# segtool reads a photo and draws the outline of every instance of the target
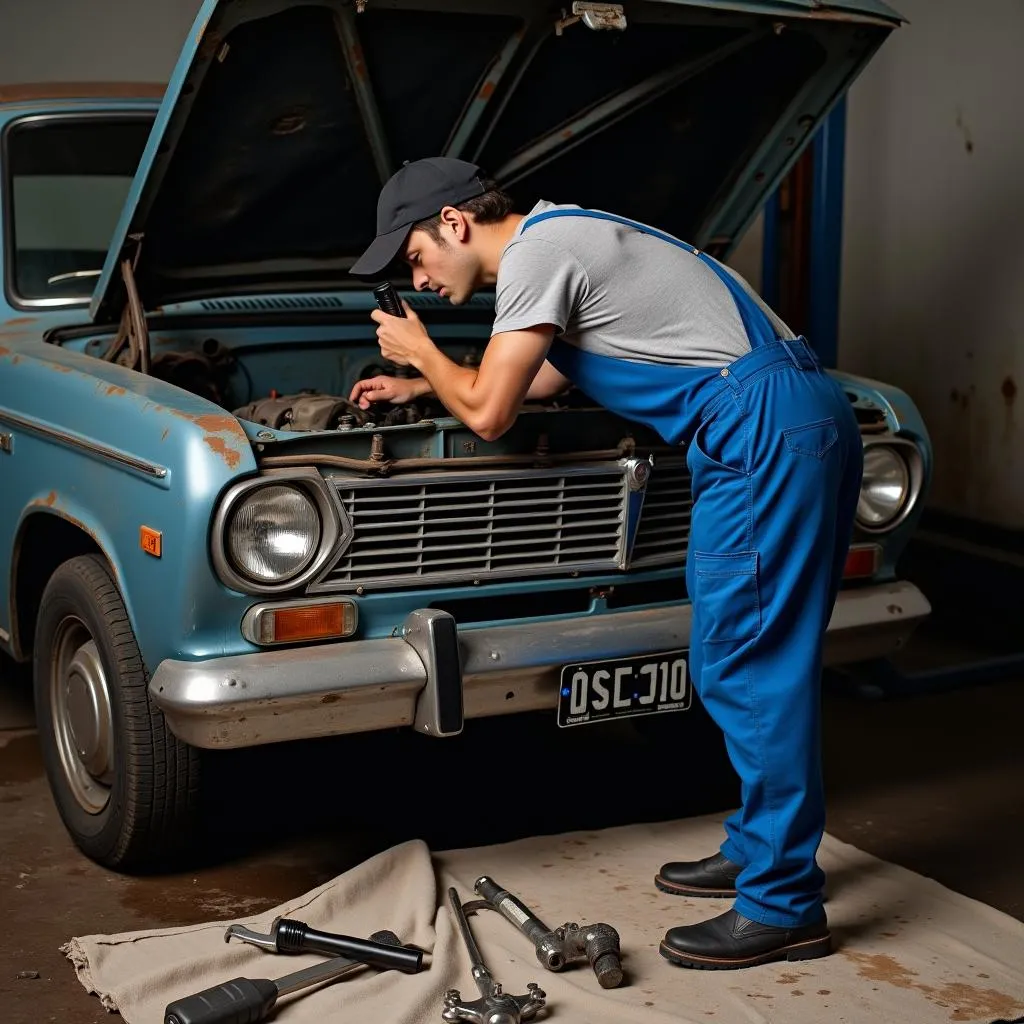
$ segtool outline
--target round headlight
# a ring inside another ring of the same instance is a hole
[[[258,583],[280,583],[302,572],[315,556],[321,538],[321,523],[316,504],[296,487],[282,485],[271,485],[254,490],[240,502],[232,517],[227,533],[227,546],[231,559],[238,571]]]
[[[905,460],[893,449],[879,445],[865,448],[862,485],[856,515],[859,522],[866,527],[876,529],[882,528],[894,520],[902,510],[909,491],[910,482],[909,471]]]

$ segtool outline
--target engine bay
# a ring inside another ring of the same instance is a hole
[[[157,340],[149,374],[215,403],[238,418],[274,430],[294,432],[339,431],[400,426],[450,416],[441,402],[431,395],[403,403],[377,402],[364,410],[348,398],[356,381],[382,375],[403,378],[420,377],[415,369],[382,361],[378,350],[365,344],[338,346],[268,346],[226,345],[216,338],[209,337],[172,349],[168,339]],[[476,368],[482,357],[481,345],[461,343],[443,346],[450,357],[461,366]],[[584,395],[573,388],[555,400],[533,405],[545,409],[595,407]],[[307,386],[311,381],[323,382],[321,387]]]

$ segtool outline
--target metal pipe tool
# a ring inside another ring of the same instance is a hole
[[[602,988],[615,988],[622,982],[623,974],[620,958],[620,940],[616,929],[605,923],[581,925],[571,922],[552,930],[542,921],[519,899],[488,876],[482,876],[475,881],[474,889],[484,899],[464,904],[466,911],[487,908],[497,911],[524,934],[534,945],[537,958],[547,970],[558,972],[568,963],[579,960],[588,961]]]
[[[299,954],[312,952],[334,957],[341,956],[383,969],[395,969],[408,973],[418,973],[423,967],[423,952],[415,948],[316,930],[301,921],[278,917],[272,922],[270,934],[264,935],[239,924],[231,924],[223,935],[226,942],[233,937],[275,953]]]
[[[442,1016],[446,1022],[468,1021],[474,1024],[516,1024],[531,1020],[545,1004],[545,992],[534,982],[528,984],[528,994],[517,996],[505,994],[485,965],[469,925],[457,891],[452,886],[448,891],[450,901],[471,962],[473,978],[481,994],[481,998],[470,1002],[464,1002],[458,989],[449,989],[445,995]]]

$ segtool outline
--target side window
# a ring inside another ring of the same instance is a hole
[[[6,194],[8,206],[6,250],[8,262],[7,286],[14,300],[88,299],[95,286],[152,125],[151,116],[82,115],[27,118],[10,126],[5,138]]]

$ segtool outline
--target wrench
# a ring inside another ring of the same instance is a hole
[[[519,1024],[532,1019],[545,1004],[545,992],[534,982],[528,984],[528,994],[519,996],[505,994],[486,967],[471,931],[456,889],[452,887],[447,891],[460,931],[470,957],[473,978],[481,994],[481,999],[463,1003],[459,989],[450,989],[445,993],[442,1017],[446,1022],[468,1021],[472,1024]]]

